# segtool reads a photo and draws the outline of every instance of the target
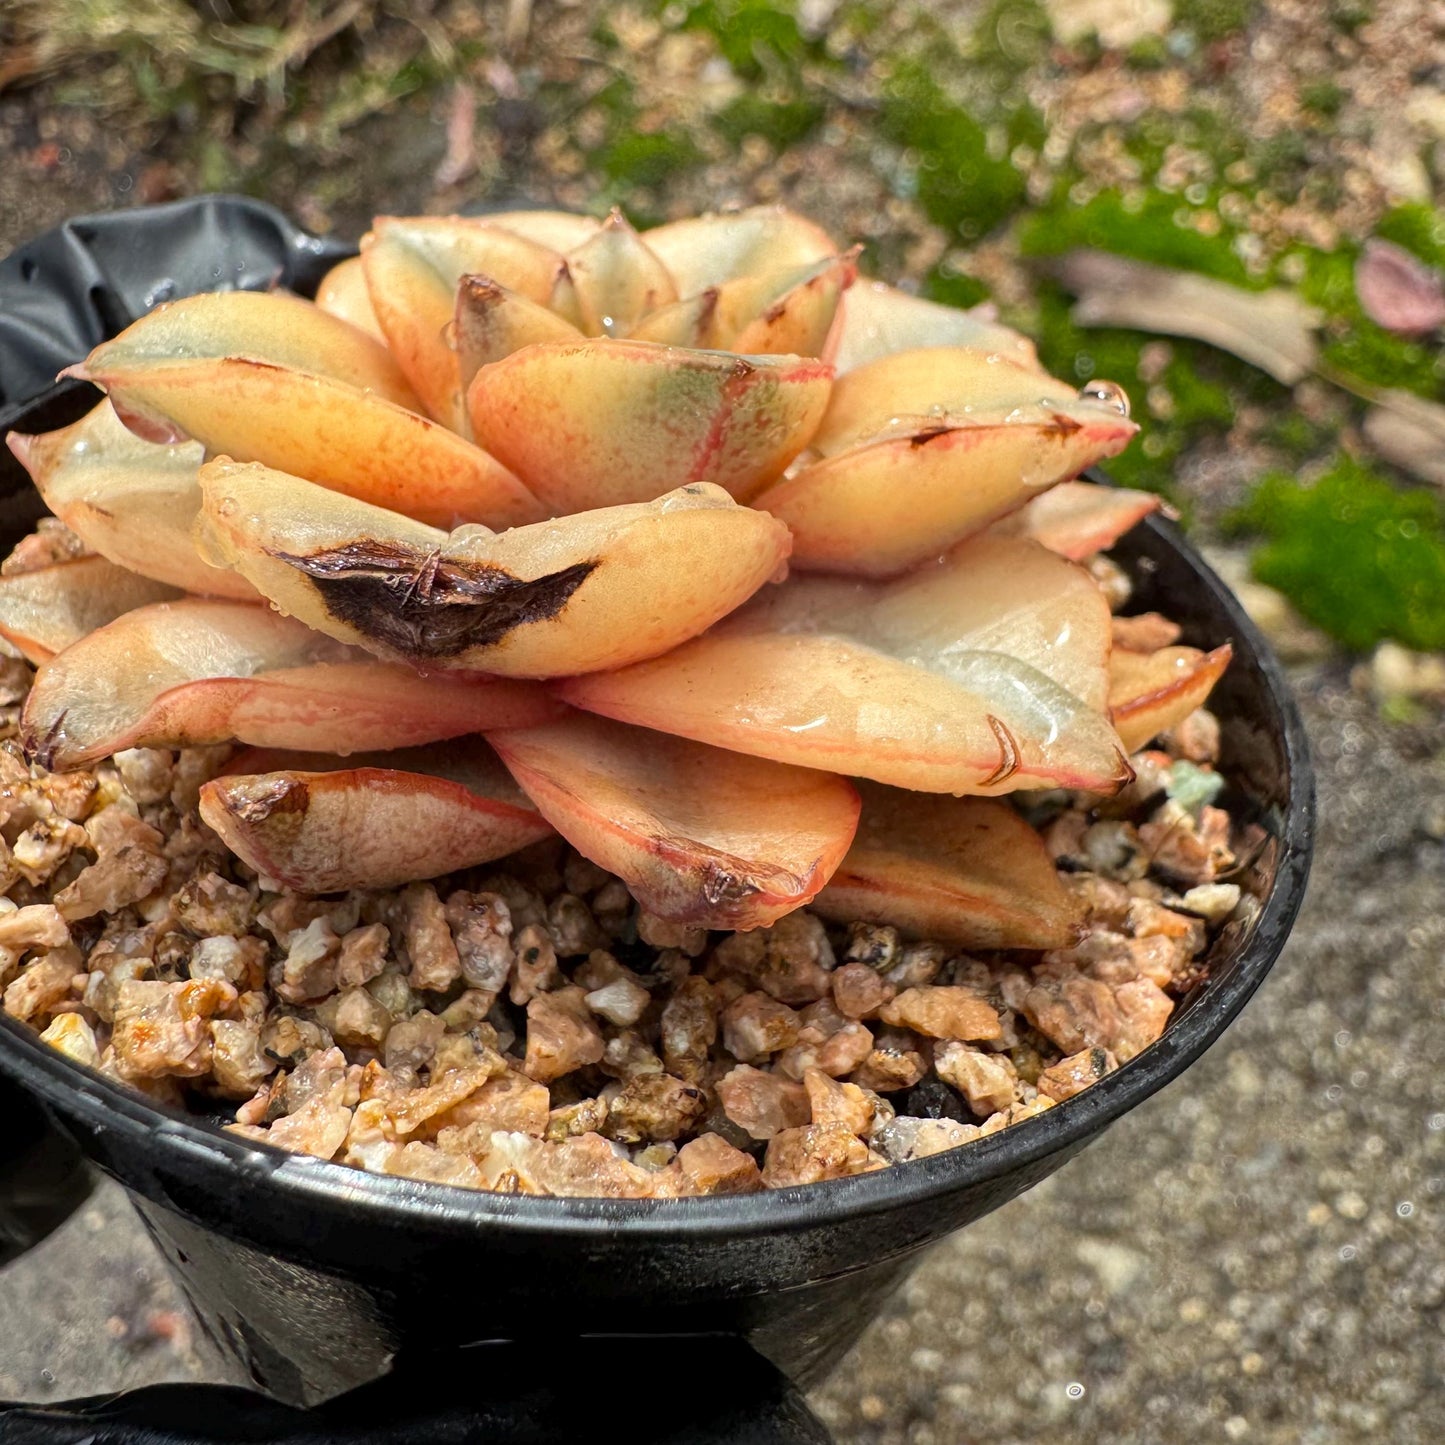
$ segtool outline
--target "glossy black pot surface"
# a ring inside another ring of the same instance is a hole
[[[923,1248],[1004,1203],[1048,1175],[1123,1114],[1182,1073],[1217,1038],[1257,988],[1280,951],[1303,896],[1313,837],[1313,788],[1302,727],[1277,661],[1230,593],[1170,523],[1150,518],[1114,550],[1135,581],[1135,604],[1168,612],[1198,647],[1232,641],[1236,658],[1216,692],[1232,809],[1262,826],[1269,839],[1243,883],[1263,904],[1253,927],[1229,926],[1211,952],[1209,980],[1181,1005],[1164,1038],[1086,1092],[1039,1117],[949,1153],[842,1181],[740,1197],[677,1201],[621,1201],[503,1196],[374,1175],[248,1143],[203,1120],[157,1107],[68,1061],[14,1021],[0,1017],[0,1073],[21,1085],[100,1167],[129,1188],[210,1328],[248,1362],[259,1385],[291,1402],[321,1400],[383,1371],[392,1356],[493,1338],[555,1340],[559,1334],[740,1333],[796,1380],[809,1381],[835,1362]],[[216,287],[215,246],[230,246],[222,275],[261,285],[274,277],[305,291],[337,255],[252,202],[213,199],[79,223],[0,264],[0,424],[38,431],[83,408],[89,399],[51,388],[31,404],[19,395],[159,296]],[[0,479],[6,548],[35,511],[29,485],[12,473]],[[48,279],[60,310],[85,297],[86,315],[44,328],[36,285]],[[17,364],[15,328],[4,325],[17,284],[33,289]],[[74,238],[101,225],[110,240],[102,262]],[[119,270],[123,298],[94,303],[108,270]],[[143,244],[116,241],[131,223],[144,229]]]

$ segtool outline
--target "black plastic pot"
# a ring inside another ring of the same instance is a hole
[[[208,1327],[249,1369],[259,1388],[282,1400],[311,1405],[440,1349],[500,1338],[528,1342],[557,1362],[564,1394],[574,1353],[592,1348],[560,1335],[739,1336],[799,1384],[817,1380],[842,1355],[926,1246],[998,1207],[1058,1168],[1118,1117],[1179,1076],[1223,1031],[1258,986],[1280,951],[1303,896],[1312,845],[1313,789],[1303,730],[1278,664],[1231,594],[1169,523],[1151,518],[1114,551],[1135,579],[1137,605],[1169,612],[1196,646],[1233,641],[1236,659],[1215,694],[1234,806],[1259,823],[1270,839],[1244,882],[1263,904],[1253,928],[1229,927],[1213,947],[1209,980],[1183,1003],[1161,1041],[1065,1106],[956,1151],[845,1181],[742,1197],[670,1202],[504,1197],[362,1173],[242,1141],[205,1120],[162,1109],[71,1063],[12,1020],[0,1017],[0,1071],[89,1159],[126,1186]],[[267,207],[227,198],[213,198],[73,223],[0,262],[0,425],[38,430],[82,409],[89,398],[39,384],[162,295],[277,279],[305,291],[341,252],[300,234]],[[0,478],[4,547],[36,511],[26,482],[12,474]],[[472,1395],[510,1394],[511,1369],[476,1353]],[[715,1439],[825,1439],[798,1414],[777,1433],[736,1429]],[[717,1342],[696,1342],[694,1370],[713,1389],[720,1378],[707,1362]]]

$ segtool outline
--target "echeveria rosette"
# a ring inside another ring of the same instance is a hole
[[[480,217],[383,217],[310,302],[284,295],[216,294],[163,305],[94,352],[79,370],[109,392],[92,416],[52,436],[9,438],[51,507],[94,554],[95,598],[79,605],[72,562],[0,590],[0,633],[24,637],[42,665],[24,715],[26,744],[48,766],[79,765],[125,747],[237,740],[268,750],[208,787],[204,815],[258,873],[302,890],[391,886],[498,856],[552,829],[625,881],[650,913],[690,926],[757,928],[804,904],[968,940],[970,909],[1013,946],[1053,947],[1071,926],[1041,843],[1003,807],[966,796],[1058,785],[1105,793],[1130,777],[1126,752],[1200,703],[1226,659],[1182,650],[1111,659],[1109,607],[1078,559],[1108,545],[1148,507],[1069,480],[1135,431],[1117,387],[1072,388],[1040,371],[1031,344],[990,319],[857,278],[857,255],[782,207],[763,207],[636,231],[624,220],[539,211]],[[346,847],[351,834],[390,838],[389,847]]]

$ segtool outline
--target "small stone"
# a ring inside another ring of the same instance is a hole
[[[565,981],[557,962],[557,955],[550,933],[540,925],[531,924],[522,929],[515,939],[515,963],[510,992],[510,1001],[517,1006],[526,1005],[539,994],[560,987]]]
[[[928,1119],[900,1115],[874,1131],[871,1137],[872,1147],[889,1161],[895,1163],[926,1157],[973,1141],[981,1136],[980,1127],[948,1119]]]
[[[873,1016],[896,996],[896,989],[882,978],[877,971],[864,962],[849,962],[836,970],[832,977],[833,997],[838,1010],[852,1019],[863,1019]]]
[[[273,985],[277,994],[287,1002],[299,1004],[322,998],[334,991],[337,980],[336,966],[339,960],[340,941],[325,917],[318,917],[292,937],[286,958],[274,975]]]
[[[341,1046],[381,1050],[394,1023],[391,1016],[363,987],[355,987],[334,995],[316,1008],[316,1017]]]
[[[1000,1037],[1001,1027],[998,1012],[970,989],[956,986],[926,986],[907,989],[879,1012],[883,1021],[896,1027],[905,1027],[934,1038],[976,1040],[994,1039]]]
[[[544,1132],[545,1138],[555,1143],[565,1138],[590,1132],[600,1132],[605,1126],[608,1115],[608,1105],[605,1099],[594,1097],[551,1110]]]
[[[446,919],[444,908],[433,886],[425,883],[412,883],[400,891],[395,907],[399,936],[399,950],[408,965],[408,979],[412,988],[423,991],[445,991],[460,977],[461,967],[459,955]]]
[[[1037,1080],[1038,1091],[1057,1103],[1072,1097],[1114,1070],[1118,1065],[1116,1058],[1106,1049],[1093,1047],[1070,1056],[1044,1070]],[[1002,1110],[1008,1105],[1000,1103],[997,1107]]]
[[[983,1119],[1014,1104],[1019,1083],[1017,1072],[1007,1056],[972,1049],[956,1041],[947,1041],[936,1046],[934,1064],[938,1077],[962,1092],[974,1114]]]
[[[839,1083],[819,1069],[808,1069],[802,1079],[811,1105],[811,1124],[840,1124],[856,1135],[865,1135],[873,1125],[875,1112],[875,1096],[851,1083]]]
[[[849,937],[844,956],[846,961],[863,965],[876,975],[886,971],[898,961],[901,945],[899,932],[895,927],[862,922],[855,922],[849,925]]]
[[[669,1072],[693,1082],[698,1082],[702,1076],[711,1049],[717,1037],[717,1003],[712,985],[704,978],[694,975],[684,979],[662,1009],[659,1030],[659,1041],[663,1060]]]
[[[628,978],[619,978],[586,994],[585,1001],[593,1013],[620,1027],[631,1026],[638,1021],[649,1004],[651,996],[646,989]]]
[[[389,932],[384,924],[374,923],[347,932],[341,940],[340,956],[336,970],[336,983],[339,988],[358,987],[381,975],[387,963],[389,943]]]
[[[605,1051],[605,1039],[589,1012],[582,988],[570,986],[534,996],[527,1006],[527,1024],[524,1072],[536,1081],[549,1082],[581,1067],[601,1061]]]
[[[444,1020],[424,1009],[408,1019],[394,1023],[385,1040],[384,1061],[386,1069],[417,1071],[429,1065],[446,1030]]]
[[[764,992],[754,991],[739,996],[723,1010],[720,1019],[724,1045],[733,1056],[744,1063],[757,1062],[793,1044],[799,1038],[800,1026],[798,1014],[791,1008]]]
[[[172,900],[172,909],[179,921],[192,932],[204,936],[229,935],[238,938],[245,936],[250,928],[255,902],[248,889],[229,882],[213,871],[208,871],[192,879],[181,888]]]
[[[224,1096],[235,1099],[249,1099],[276,1071],[276,1064],[261,1049],[261,1031],[256,1025],[234,1020],[214,1019],[209,1024],[212,1045],[211,1072],[215,1085]]]
[[[753,1158],[714,1134],[706,1134],[682,1146],[677,1155],[673,1166],[679,1178],[679,1193],[695,1195],[754,1193],[764,1187],[759,1167]]]
[[[769,1140],[782,1130],[807,1124],[811,1116],[811,1106],[807,1092],[803,1085],[747,1065],[739,1065],[717,1082],[717,1095],[728,1118],[756,1140]]]
[[[557,955],[565,957],[584,955],[602,946],[604,940],[587,904],[574,895],[562,892],[548,906],[548,930]]]
[[[610,1102],[607,1126],[608,1136],[625,1143],[672,1141],[691,1131],[705,1113],[707,1106],[706,1096],[702,1090],[667,1074],[647,1074],[631,1078]]]
[[[814,1183],[861,1173],[876,1166],[867,1144],[841,1124],[833,1123],[787,1129],[776,1134],[769,1143],[762,1171],[762,1180],[766,1187],[775,1188]]]
[[[1231,883],[1197,885],[1187,891],[1181,899],[1182,906],[1191,912],[1197,914],[1213,925],[1220,925],[1232,915],[1239,903],[1241,892],[1239,885]]]
[[[922,1080],[927,1070],[927,1064],[922,1054],[913,1048],[880,1038],[852,1076],[852,1081],[861,1087],[879,1093],[891,1093],[911,1088]]]
[[[755,931],[762,936],[763,958],[755,973],[757,986],[783,1003],[795,1006],[807,1004],[823,997],[831,991],[831,973],[835,959],[821,920],[803,909],[786,915],[770,928]]]
[[[100,1054],[94,1031],[81,1014],[72,1011],[58,1014],[40,1035],[41,1040],[73,1060],[91,1067],[98,1066]],[[250,1089],[242,1097],[247,1097],[255,1089]]]

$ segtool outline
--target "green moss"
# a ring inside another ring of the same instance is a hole
[[[1177,27],[1191,30],[1198,39],[1206,43],[1224,39],[1246,28],[1252,19],[1257,7],[1256,0],[1175,0],[1174,22]]]
[[[1293,458],[1301,461],[1319,454],[1331,441],[1333,429],[1312,422],[1301,412],[1292,408],[1285,408],[1277,413],[1261,432],[1264,439]]]
[[[744,94],[734,100],[713,118],[714,128],[735,147],[748,135],[760,135],[782,150],[803,140],[820,125],[826,114],[826,107],[822,101],[804,95],[778,100],[769,100],[755,94]]]
[[[1249,503],[1233,517],[1234,528],[1262,534],[1267,539],[1252,559],[1255,576],[1289,596],[1302,615],[1352,649],[1363,651],[1388,638],[1420,650],[1445,649],[1445,517],[1438,499],[1422,490],[1400,491],[1369,467],[1342,455],[1313,485],[1302,485],[1286,473],[1265,476]]]
[[[1400,246],[1431,266],[1445,270],[1445,214],[1426,203],[1416,202],[1400,206],[1383,215],[1376,228],[1377,235]]]
[[[1340,112],[1347,97],[1347,92],[1341,87],[1333,82],[1327,80],[1307,84],[1301,88],[1300,99],[1305,107],[1326,118],[1332,118]]]
[[[700,164],[703,158],[695,142],[687,135],[674,132],[644,133],[628,130],[617,135],[598,150],[593,159],[603,176],[615,187],[650,187],[660,185],[675,173]]]
[[[975,278],[942,265],[933,267],[923,281],[922,292],[927,298],[951,306],[965,308],[974,306],[988,299],[988,288]]]
[[[1179,222],[1179,212],[1192,209],[1180,196],[1149,190],[1128,199],[1118,191],[1104,191],[1082,205],[1071,205],[1063,198],[1026,216],[1016,231],[1021,251],[1026,256],[1047,257],[1080,247],[1099,249],[1165,266],[1198,272],[1241,286],[1259,289],[1265,282],[1250,275],[1232,246],[1230,232],[1209,236]]]
[[[682,28],[704,31],[711,36],[735,73],[744,80],[759,80],[781,68],[796,76],[806,59],[821,58],[822,52],[817,43],[804,36],[796,18],[794,5],[766,0],[702,0],[688,9]]]
[[[1046,60],[1051,38],[1051,27],[1046,13],[1037,0],[996,0],[982,12],[974,25],[965,46],[967,59],[971,68],[990,70],[994,79],[1013,79],[1026,70]]]
[[[988,132],[970,113],[951,99],[923,65],[912,61],[899,64],[884,89],[878,127],[884,136],[910,153],[916,168],[916,196],[931,220],[957,238],[976,239],[990,232],[1021,208],[1025,198],[1025,180],[1010,162],[991,153]]]
[[[1148,35],[1131,44],[1127,52],[1128,65],[1134,69],[1149,71],[1167,68],[1173,61],[1163,38],[1156,35]]]

